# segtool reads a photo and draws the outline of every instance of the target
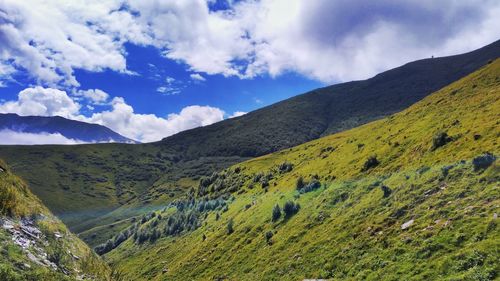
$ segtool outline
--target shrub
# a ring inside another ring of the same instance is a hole
[[[387,186],[383,185],[380,187],[383,193],[383,197],[385,198],[389,196],[392,192],[392,190]]]
[[[478,171],[483,170],[487,168],[492,164],[495,162],[496,158],[494,155],[488,152],[482,155],[475,157],[472,162],[474,169],[474,171]]]
[[[263,173],[259,173],[255,175],[254,176],[253,181],[254,183],[258,183],[261,179],[263,177]]]
[[[227,234],[229,235],[233,233],[234,231],[234,223],[232,218],[228,221],[227,228]]]
[[[267,243],[270,244],[272,243],[271,238],[272,240],[273,234],[271,231],[267,231],[265,234],[265,238]]]
[[[284,162],[278,166],[278,168],[281,174],[282,173],[286,173],[292,171],[293,167],[293,164],[290,163],[285,161],[286,162]]]
[[[315,179],[306,185],[301,189],[299,189],[300,194],[301,193],[305,193],[313,191],[321,187],[321,183],[316,179]]]
[[[303,188],[305,184],[304,180],[302,176],[301,176],[297,179],[296,184],[296,189],[299,190]]]
[[[370,156],[366,161],[364,164],[362,169],[360,170],[363,172],[367,171],[379,165],[380,163],[376,157],[377,156]]]
[[[436,150],[436,149],[445,145],[453,140],[452,138],[448,136],[446,132],[440,132],[433,137],[432,150]]]
[[[300,210],[300,205],[291,201],[288,201],[284,204],[283,209],[283,210],[285,218],[289,218],[295,214]]]
[[[265,178],[264,178],[261,183],[262,188],[264,189],[268,187],[269,187],[269,181]]]
[[[280,206],[277,204],[276,204],[273,209],[272,212],[272,222],[278,221],[281,216],[282,215]]]

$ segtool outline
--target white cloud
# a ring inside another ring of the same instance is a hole
[[[100,124],[110,128],[115,131],[129,138],[138,140],[142,142],[149,142],[156,141],[184,130],[207,125],[223,120],[225,112],[215,107],[194,105],[183,108],[180,113],[173,113],[168,115],[167,118],[162,118],[152,114],[135,114],[133,108],[125,102],[123,98],[116,97],[112,101],[112,108],[111,110],[93,114],[90,118],[80,118],[83,121]]]
[[[224,118],[224,111],[215,107],[194,105],[185,107],[178,113],[174,113],[170,114],[164,118],[151,114],[141,114],[135,113],[133,107],[125,102],[124,98],[118,97],[113,98],[110,103],[111,109],[100,112],[94,113],[89,117],[82,115],[80,111],[81,105],[73,100],[66,92],[57,89],[38,87],[24,89],[18,95],[18,99],[14,101],[6,101],[0,102],[0,113],[16,113],[23,116],[31,115],[46,116],[61,116],[70,119],[103,125],[113,130],[126,137],[143,142],[149,142],[156,141],[181,131],[201,126],[205,126],[223,120]],[[95,89],[91,93],[99,93],[101,90]],[[85,106],[92,110],[95,108],[90,105]]]
[[[230,114],[229,118],[233,118],[242,116],[248,113],[246,112],[241,111],[238,111],[234,112],[231,116]]]
[[[498,39],[500,35],[500,2],[495,0],[445,0],[441,1],[421,0],[394,1],[344,0],[291,1],[287,0],[229,1],[230,10],[209,11],[207,0],[162,1],[152,0],[139,1],[123,0],[96,1],[34,0],[28,1],[0,0],[0,74],[5,80],[16,70],[25,69],[37,82],[53,86],[57,84],[78,85],[73,73],[74,69],[93,71],[112,70],[127,74],[125,43],[155,46],[168,58],[185,63],[191,71],[200,73],[234,75],[244,78],[263,74],[278,75],[287,71],[293,71],[327,82],[363,78],[411,60],[436,55],[447,55],[474,49]]]
[[[0,105],[0,113],[16,113],[23,116],[33,115],[44,116],[58,116],[70,118],[78,114],[81,106],[67,95],[65,91],[51,88],[45,88],[38,86],[31,88],[27,88],[19,92],[17,101],[7,101],[1,104]]]
[[[82,141],[67,138],[58,133],[53,134],[47,133],[38,133],[40,134],[22,132],[18,132],[10,130],[0,130],[0,144],[5,145],[24,145],[47,144],[80,144],[84,142],[80,142]]]
[[[167,76],[164,80],[164,85],[161,86],[156,89],[156,91],[162,94],[167,95],[176,95],[180,93],[181,93],[182,89],[184,86],[181,82],[176,80],[175,78]]]
[[[198,73],[192,73],[194,74],[190,74],[190,78],[196,81],[203,82],[207,80],[203,77],[203,76]]]
[[[83,98],[89,101],[93,104],[97,105],[101,105],[105,104],[109,97],[109,95],[105,92],[99,89],[90,89],[86,90],[75,90],[73,94],[74,96]]]

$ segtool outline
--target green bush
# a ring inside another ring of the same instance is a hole
[[[476,157],[472,160],[473,168],[474,166],[474,171],[478,171],[483,170],[487,168],[492,164],[495,162],[496,158],[494,155],[488,152]]]
[[[300,205],[291,201],[288,201],[284,204],[283,209],[283,210],[285,218],[289,218],[297,213],[300,209]]]
[[[432,150],[436,150],[436,149],[445,145],[453,140],[453,138],[449,137],[446,132],[438,132],[433,138],[432,146]]]
[[[361,170],[363,172],[367,171],[379,165],[380,163],[376,157],[377,156],[370,156],[365,162]]]
[[[280,219],[278,218],[280,218],[282,214],[280,206],[277,204],[276,204],[273,209],[272,212],[272,221],[274,222],[278,220]]]
[[[227,234],[229,235],[233,233],[234,231],[234,222],[232,218],[228,221],[227,228]]]

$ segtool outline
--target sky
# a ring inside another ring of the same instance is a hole
[[[433,1],[429,0],[381,1],[359,0],[149,0],[134,1],[130,0],[0,0],[0,113],[15,113],[22,115],[57,116],[104,125],[125,136],[143,142],[152,142],[184,130],[239,116],[256,109],[319,87],[352,80],[365,79],[378,73],[416,59],[449,55],[470,51],[500,39],[500,0]],[[12,143],[79,143],[59,136],[24,134],[19,132],[1,131],[0,141]]]

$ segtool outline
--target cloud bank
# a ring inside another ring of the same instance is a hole
[[[10,130],[0,130],[0,145],[26,145],[49,144],[80,144],[84,142],[80,142],[82,141],[67,138],[58,133],[55,134],[45,133],[36,134],[34,133],[18,132]]]
[[[117,0],[96,1],[34,0],[28,1],[0,0],[0,75],[6,80],[17,71],[25,70],[38,82],[49,86],[60,85],[79,86],[73,72],[76,68],[95,72],[107,69],[123,73],[132,73],[127,67],[125,43],[157,47],[166,58],[185,63],[192,72],[250,78],[259,75],[277,75],[291,71],[326,82],[366,78],[381,71],[418,58],[459,53],[477,48],[500,38],[500,2],[495,0],[432,1],[428,0],[382,1],[358,0],[296,0],[227,1],[229,9],[215,11],[210,9],[213,1],[200,0],[166,1],[147,0],[141,1]]]
[[[184,130],[207,125],[224,120],[225,111],[215,107],[194,105],[185,107],[178,113],[173,113],[163,117],[159,117],[153,114],[145,114],[135,113],[133,107],[120,97],[113,98],[109,103],[111,109],[94,113],[88,117],[80,113],[81,106],[77,100],[83,96],[99,103],[107,103],[108,95],[98,89],[83,91],[83,93],[74,93],[72,97],[62,90],[37,86],[22,90],[18,95],[18,100],[0,103],[0,113],[16,113],[23,116],[31,115],[44,116],[60,116],[70,119],[103,125],[129,138],[143,142],[149,142],[156,141]],[[18,144],[30,144],[52,143],[71,144],[74,140],[65,140],[59,135],[41,135],[7,132],[0,136],[6,138],[2,141],[7,141],[11,144],[18,140]],[[36,136],[39,136],[39,142],[36,141]]]

